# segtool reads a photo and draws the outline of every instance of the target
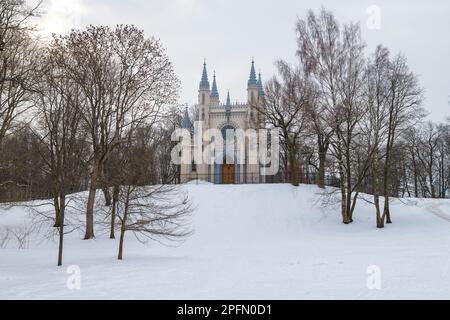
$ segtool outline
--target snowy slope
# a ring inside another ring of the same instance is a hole
[[[223,186],[204,184],[190,184],[183,187],[190,195],[197,207],[192,219],[195,232],[182,246],[168,247],[156,243],[140,244],[130,235],[125,242],[125,261],[116,261],[117,243],[98,231],[96,241],[82,241],[79,233],[67,236],[64,268],[56,268],[56,244],[48,241],[32,241],[28,249],[18,250],[12,243],[0,251],[0,298],[7,299],[27,298],[36,299],[79,299],[83,298],[104,299],[314,299],[390,299],[425,298],[450,299],[450,200],[396,200],[392,206],[393,224],[381,231],[375,228],[373,207],[368,203],[360,200],[355,217],[355,222],[350,225],[341,225],[338,207],[329,205],[323,207],[319,189],[313,186],[258,185]],[[24,209],[15,208],[0,211],[0,228],[10,225],[19,226],[29,219]],[[65,268],[70,265],[78,265],[81,269],[81,290],[69,290],[66,286],[68,275]],[[377,265],[381,272],[381,290],[368,290],[367,285],[367,267]]]

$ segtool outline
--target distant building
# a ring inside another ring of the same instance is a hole
[[[261,113],[256,108],[260,106],[264,93],[263,86],[260,73],[258,78],[255,71],[255,64],[252,60],[249,78],[247,82],[247,103],[232,103],[229,91],[225,103],[221,103],[215,73],[213,77],[212,87],[210,87],[206,65],[204,62],[202,76],[199,86],[198,103],[194,107],[195,121],[203,121],[203,129],[215,128],[220,129],[224,138],[227,130],[243,129],[243,130],[260,128],[263,121]],[[223,153],[223,163],[205,164],[182,164],[180,170],[182,183],[197,179],[219,184],[250,183],[265,183],[265,177],[261,175],[261,169],[259,164],[249,164],[248,149],[248,142],[246,139],[245,150],[245,162],[238,159],[238,153],[235,151],[227,151],[225,147]],[[190,128],[191,124],[188,112],[186,109],[183,121],[183,128]]]

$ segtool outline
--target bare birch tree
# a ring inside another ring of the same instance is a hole
[[[423,99],[423,89],[420,87],[417,75],[410,71],[405,57],[401,55],[397,55],[391,61],[389,70],[388,127],[383,169],[383,186],[382,193],[384,197],[384,205],[383,214],[386,218],[386,223],[392,223],[389,204],[389,198],[391,194],[389,187],[391,173],[391,156],[396,141],[403,131],[422,120],[424,116],[424,111],[421,106]]]
[[[334,133],[334,125],[329,125],[334,123],[334,112],[339,102],[337,82],[338,84],[338,70],[341,51],[340,27],[332,12],[322,9],[317,16],[313,11],[309,11],[306,19],[298,19],[296,26],[298,47],[297,54],[305,72],[312,82],[318,92],[316,103],[310,105],[308,109],[310,116],[313,131],[316,136],[319,165],[318,186],[322,188],[325,186],[325,178],[326,156],[328,152],[331,138]]]

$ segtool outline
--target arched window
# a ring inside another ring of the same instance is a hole
[[[235,128],[233,126],[229,125],[226,125],[222,128],[221,133],[222,131],[222,135],[224,139],[226,138],[226,134],[227,130],[233,130],[234,132]]]
[[[202,103],[204,106],[205,102],[205,95],[203,92],[202,97]]]

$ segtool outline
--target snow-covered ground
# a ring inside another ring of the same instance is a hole
[[[393,224],[382,230],[376,230],[372,205],[364,201],[359,201],[353,225],[342,225],[338,207],[332,206],[323,207],[319,189],[313,186],[267,185],[222,186],[205,184],[182,186],[190,195],[197,207],[191,219],[195,233],[180,246],[168,247],[157,243],[141,244],[130,234],[126,240],[124,261],[117,261],[117,240],[110,240],[105,233],[98,234],[95,240],[83,241],[79,232],[67,235],[63,268],[56,267],[57,243],[42,239],[42,234],[20,251],[12,240],[6,248],[0,249],[0,299],[293,299],[450,299],[450,200],[424,200],[394,201],[392,205]],[[17,207],[0,211],[0,230],[7,227],[25,230],[29,219],[25,210]],[[81,271],[81,290],[70,290],[66,284],[69,275],[66,268],[71,265],[78,265]],[[381,290],[368,288],[368,269],[380,271]]]

